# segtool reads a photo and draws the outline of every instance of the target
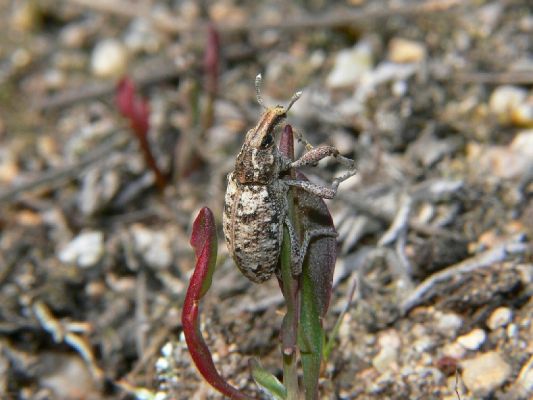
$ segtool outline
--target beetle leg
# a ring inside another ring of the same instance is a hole
[[[297,187],[317,196],[321,198],[327,199],[331,199],[335,197],[340,181],[338,182],[334,181],[331,188],[312,183],[308,181],[294,180],[283,180],[284,183],[290,186]]]
[[[302,267],[310,242],[318,237],[328,236],[329,237],[336,237],[338,236],[337,232],[329,228],[317,229],[309,231],[305,230],[304,238],[302,244],[300,245],[299,241],[294,228],[288,217],[286,217],[285,222],[288,229],[291,243],[291,271],[293,276],[299,276],[302,271]]]
[[[316,189],[320,186],[310,184],[306,185],[296,184],[292,180],[286,181],[289,185],[301,187],[301,188],[324,198],[333,198],[335,195],[339,184],[357,173],[355,161],[340,155],[337,149],[331,146],[320,146],[310,150],[299,158],[298,160],[291,162],[288,168],[297,168],[310,165],[316,165],[321,160],[330,156],[335,157],[340,163],[348,168],[347,172],[333,180],[331,189],[326,188],[322,191]],[[286,169],[286,164],[282,164]]]

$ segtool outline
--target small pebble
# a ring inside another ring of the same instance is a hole
[[[488,171],[492,171],[492,174],[500,178],[509,179],[519,178],[529,173],[533,167],[533,159],[519,151],[512,150],[507,147],[497,146],[493,146],[487,150],[483,159],[480,163],[482,168],[488,168]]]
[[[510,338],[514,338],[518,336],[519,330],[517,325],[513,323],[512,323],[507,326],[507,336]]]
[[[486,339],[486,334],[484,330],[477,328],[468,333],[457,338],[457,342],[467,350],[475,350],[479,349]]]
[[[157,33],[154,29],[150,21],[144,18],[135,18],[130,24],[124,36],[124,43],[129,50],[134,53],[138,52],[155,53],[161,48],[161,40]]]
[[[489,317],[487,321],[487,327],[492,330],[502,327],[506,326],[512,319],[512,310],[506,307],[500,307],[493,311],[493,313]]]
[[[523,103],[518,105],[512,109],[510,117],[513,125],[523,127],[533,127],[533,104],[530,100],[530,102]]]
[[[173,255],[170,236],[164,231],[157,231],[151,230],[141,225],[137,224],[131,228],[137,252],[142,255],[145,262],[150,266],[157,269],[165,269],[171,266]]]
[[[456,314],[452,313],[442,314],[438,315],[436,323],[436,328],[438,332],[448,337],[455,337],[458,331],[461,327],[463,323],[462,318]]]
[[[414,63],[422,61],[426,56],[426,48],[422,43],[402,38],[393,38],[389,44],[388,57],[390,61],[398,63]]]
[[[94,75],[103,78],[107,78],[120,76],[126,71],[128,55],[125,46],[119,41],[115,39],[104,39],[97,44],[93,50],[91,58],[91,70]]]
[[[10,184],[19,176],[20,172],[17,161],[13,159],[7,159],[5,160],[0,160],[0,183],[5,184]]]
[[[486,396],[499,387],[509,378],[512,372],[511,368],[497,352],[490,352],[479,355],[475,358],[463,361],[460,364],[463,370],[462,375],[463,381],[467,388],[476,396]]]
[[[358,82],[364,74],[371,70],[373,65],[373,58],[371,45],[368,42],[362,41],[353,48],[341,50],[335,57],[335,63],[333,69],[328,76],[326,82],[327,86],[333,89],[352,86]]]
[[[74,263],[83,268],[87,268],[96,265],[102,257],[104,253],[104,245],[103,241],[104,237],[102,231],[88,231],[80,234],[70,242],[59,252],[58,257],[61,262],[70,264]]]
[[[528,361],[525,362],[519,373],[516,383],[520,388],[520,392],[528,392],[533,395],[533,356],[531,356]]]
[[[34,29],[39,25],[40,19],[40,15],[38,7],[36,2],[28,0],[18,0],[17,2],[13,2],[14,6],[10,20],[11,25],[14,29],[19,31],[26,32],[30,31]]]
[[[518,133],[513,140],[509,146],[511,150],[518,151],[528,156],[529,157],[533,158],[533,129],[529,129],[531,130],[526,130]]]
[[[396,370],[398,366],[397,364],[398,350],[402,344],[398,333],[394,330],[389,330],[381,333],[378,338],[378,343],[381,351],[372,359],[372,365],[381,373],[391,370]]]
[[[496,88],[492,93],[489,100],[489,108],[492,113],[497,116],[501,123],[510,123],[512,119],[512,113],[514,109],[525,101],[527,96],[527,91],[519,87],[508,85],[504,85]]]
[[[429,336],[424,336],[417,339],[417,340],[412,343],[413,348],[419,353],[423,353],[431,349],[435,346],[435,341]]]
[[[442,350],[442,354],[445,356],[450,357],[456,359],[461,359],[465,356],[466,352],[465,348],[458,343],[454,342],[455,343],[450,343],[444,346]]]
[[[401,340],[398,334],[395,330],[388,330],[381,333],[380,334],[378,338],[378,343],[381,349],[388,348],[398,349],[401,345]]]
[[[14,50],[11,56],[10,60],[12,64],[15,69],[20,69],[24,68],[30,64],[32,60],[32,55],[27,49],[23,48],[16,48],[18,49]]]
[[[83,24],[75,23],[70,23],[61,30],[59,34],[59,40],[64,46],[69,48],[78,49],[85,45],[89,34],[87,27]]]

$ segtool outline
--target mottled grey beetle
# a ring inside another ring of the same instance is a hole
[[[340,155],[336,148],[329,146],[321,146],[314,148],[307,143],[308,151],[296,161],[292,161],[281,154],[275,143],[274,130],[286,117],[289,109],[301,97],[301,92],[295,93],[287,107],[278,106],[266,107],[260,93],[261,75],[257,75],[255,84],[258,103],[265,109],[256,126],[248,131],[243,145],[237,157],[234,171],[229,174],[223,217],[223,230],[228,249],[240,271],[253,282],[260,283],[269,279],[275,271],[280,253],[283,236],[283,226],[287,226],[291,241],[292,274],[296,276],[300,274],[306,251],[310,241],[321,236],[337,236],[336,232],[328,228],[306,231],[301,246],[287,214],[288,210],[287,195],[290,186],[300,188],[323,198],[331,199],[335,196],[340,183],[356,173],[355,162]],[[345,174],[333,180],[332,187],[328,188],[305,181],[282,179],[279,175],[292,168],[315,164],[322,159],[331,155],[350,169]]]

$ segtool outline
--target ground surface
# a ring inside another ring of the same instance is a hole
[[[327,143],[357,160],[359,174],[342,185],[337,199],[328,202],[340,237],[333,298],[325,326],[331,328],[344,304],[353,278],[358,282],[354,304],[347,314],[321,380],[322,399],[522,399],[533,398],[533,257],[533,10],[529,0],[471,1],[395,1],[207,2],[202,8],[192,1],[162,1],[0,0],[3,33],[0,46],[0,387],[1,399],[130,399],[142,388],[165,391],[176,399],[222,398],[202,381],[191,362],[181,335],[180,310],[195,258],[188,242],[193,218],[202,206],[210,206],[220,227],[226,174],[231,170],[245,132],[259,116],[253,84],[256,73],[264,73],[263,95],[268,104],[285,104],[296,90],[306,89],[288,119],[313,144]],[[273,374],[282,374],[278,336],[283,307],[275,279],[260,286],[252,285],[234,268],[221,239],[214,285],[203,304],[202,325],[222,375],[251,394],[257,393],[246,366],[249,358],[256,355]],[[114,90],[119,77],[125,73],[133,77],[150,103],[150,140],[157,164],[172,177],[163,192],[158,191],[135,138],[115,105]],[[221,36],[220,74],[215,99],[211,103],[202,66],[208,19],[213,20]],[[333,162],[306,172],[314,182],[328,182],[340,171]],[[165,343],[169,358],[159,359]]]

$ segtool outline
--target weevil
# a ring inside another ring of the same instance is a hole
[[[274,138],[276,127],[285,119],[290,108],[300,97],[302,92],[298,92],[293,95],[287,107],[279,106],[266,107],[260,92],[261,78],[260,73],[255,80],[257,102],[265,109],[256,125],[248,131],[241,149],[236,159],[234,171],[229,174],[224,206],[223,223],[224,236],[230,253],[239,269],[247,278],[256,283],[261,283],[269,279],[275,272],[282,244],[284,226],[288,228],[291,244],[291,253],[292,275],[297,276],[301,273],[302,265],[308,245],[313,239],[323,236],[337,236],[336,232],[328,228],[305,231],[301,245],[288,216],[288,191],[291,186],[307,191],[322,198],[330,199],[335,196],[340,183],[356,173],[355,162],[340,155],[337,149],[331,146],[323,146],[313,147],[301,137],[297,137],[306,143],[307,152],[295,161],[290,160],[279,151]],[[334,157],[349,169],[345,174],[334,179],[330,188],[305,181],[282,178],[282,174],[290,169],[310,165],[315,165],[321,160],[330,156]]]

